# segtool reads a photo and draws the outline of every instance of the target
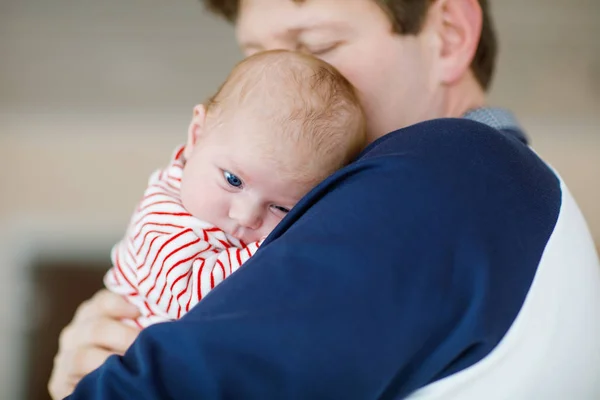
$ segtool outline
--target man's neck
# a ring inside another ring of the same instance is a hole
[[[502,109],[486,107],[486,97],[484,91],[470,72],[460,83],[448,88],[446,94],[446,107],[443,117],[448,117],[453,118],[464,117],[490,126],[496,129],[508,131],[526,145],[530,142],[514,116],[510,111]]]
[[[471,110],[483,107],[486,101],[484,91],[471,74],[467,75],[460,82],[447,88],[446,97],[446,106],[444,111],[442,117],[454,118],[461,117]]]

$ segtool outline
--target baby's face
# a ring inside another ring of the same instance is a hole
[[[218,132],[210,133],[197,143],[187,161],[184,169],[181,187],[181,196],[184,207],[194,216],[212,224],[246,243],[257,241],[267,236],[298,201],[311,189],[312,185],[293,180],[278,171],[280,163],[276,162],[273,155],[267,155],[248,130],[253,128],[248,126],[237,126],[247,131],[242,134],[231,134],[223,135]]]

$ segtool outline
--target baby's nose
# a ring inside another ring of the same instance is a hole
[[[255,230],[259,229],[262,223],[262,218],[256,213],[252,213],[254,214],[248,214],[248,216],[239,220],[240,225],[246,228],[250,229]]]
[[[232,211],[230,217],[236,221],[242,227],[249,229],[256,230],[260,228],[262,224],[263,219],[260,210],[256,207],[245,206]]]

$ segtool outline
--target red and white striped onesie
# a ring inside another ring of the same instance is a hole
[[[112,250],[111,255],[113,266],[105,276],[104,281],[108,289],[124,296],[140,309],[142,316],[134,322],[142,328],[151,324],[180,318],[205,296],[212,289],[240,267],[259,247],[259,242],[246,245],[217,228],[190,215],[183,206],[180,197],[180,187],[184,163],[182,146],[176,151],[168,167],[152,174],[143,198],[133,216],[125,236]]]

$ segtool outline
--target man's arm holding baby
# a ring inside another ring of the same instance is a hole
[[[121,296],[107,290],[103,289],[79,306],[70,324],[63,329],[60,336],[58,353],[54,360],[54,365],[48,385],[49,392],[54,400],[59,400],[70,394],[82,377],[99,367],[111,354],[124,354],[139,334],[139,329],[123,323],[124,319],[135,319],[141,316],[138,309]]]
[[[400,170],[383,164],[374,164],[343,178],[321,193],[322,198],[313,205],[298,205],[306,211],[301,216],[293,209],[284,226],[277,229],[247,265],[225,281],[179,321],[151,326],[143,331],[124,357],[111,357],[101,368],[84,378],[71,399],[126,399],[192,398],[200,399],[245,398],[249,399],[376,398],[375,388],[382,390],[395,379],[396,374],[404,374],[419,357],[424,344],[440,325],[452,325],[461,310],[448,308],[443,316],[435,310],[443,307],[448,294],[424,286],[434,286],[439,278],[435,260],[425,260],[432,252],[421,253],[414,250],[417,238],[411,240],[404,233],[397,239],[391,235],[400,225],[409,232],[419,228],[415,225],[433,223],[397,209],[398,188],[388,184]],[[427,281],[416,290],[407,290],[405,283],[414,281],[414,271]]]
[[[171,398],[217,399],[400,398],[427,384],[461,370],[482,359],[498,343],[521,306],[528,289],[535,260],[514,254],[515,244],[533,253],[541,252],[555,211],[551,202],[542,206],[534,200],[555,190],[555,178],[527,148],[475,123],[440,121],[409,128],[374,145],[370,159],[364,159],[329,178],[293,209],[246,266],[220,285],[179,321],[155,325],[143,331],[124,357],[112,356],[97,370],[83,378],[70,399],[148,399]],[[474,170],[471,161],[482,159],[497,160]],[[521,168],[513,168],[517,159]]]
[[[440,284],[447,266],[445,257],[451,243],[440,243],[439,253],[423,245],[424,238],[443,240],[435,229],[431,235],[425,227],[438,225],[439,194],[433,184],[422,182],[412,166],[404,166],[401,158],[381,158],[357,165],[331,179],[296,206],[245,267],[226,280],[179,321],[151,326],[143,331],[124,357],[112,357],[100,368],[82,380],[70,399],[144,399],[177,398],[211,399],[232,398],[262,399],[275,398],[297,399],[318,398],[379,398],[388,390],[409,391],[427,378],[422,371],[424,348],[434,348],[446,339],[442,332],[454,328],[468,304],[449,302],[451,298],[463,298],[474,279],[464,279],[465,287]],[[431,190],[426,202],[422,190]]]

